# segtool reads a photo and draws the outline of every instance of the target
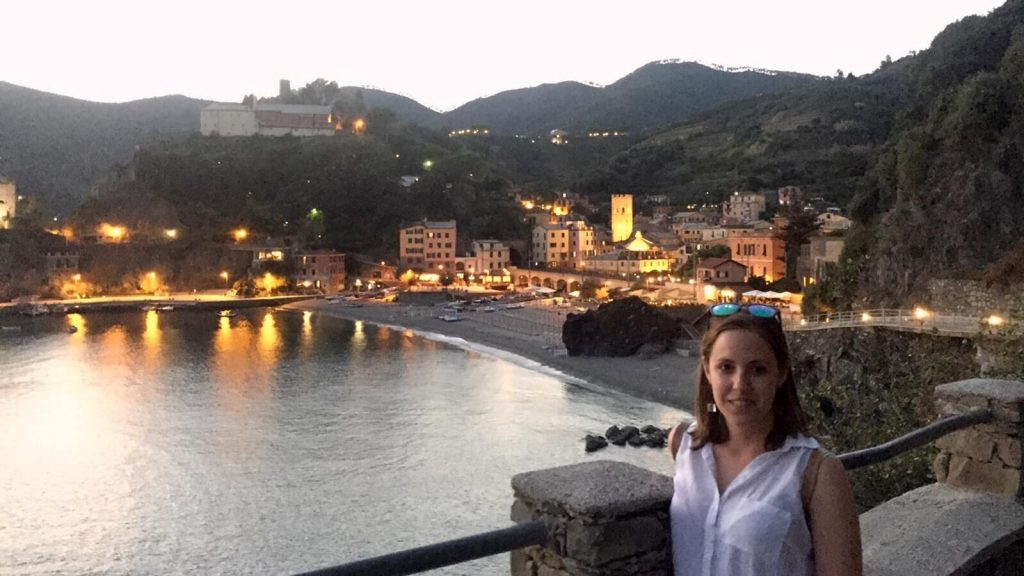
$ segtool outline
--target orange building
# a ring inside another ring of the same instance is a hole
[[[764,277],[768,281],[775,281],[785,276],[786,267],[785,256],[785,242],[771,234],[762,234],[731,237],[724,241],[731,250],[733,260],[747,267],[747,277],[756,276]]]

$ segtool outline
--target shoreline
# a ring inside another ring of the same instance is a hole
[[[475,311],[462,314],[463,321],[446,322],[437,318],[441,313],[440,307],[411,304],[360,301],[356,304],[331,302],[324,300],[307,300],[289,304],[285,308],[322,313],[336,318],[410,329],[419,332],[464,340],[470,350],[476,345],[526,358],[563,376],[598,387],[692,413],[695,373],[698,363],[697,359],[670,352],[646,361],[637,357],[571,357],[566,355],[560,339],[560,326],[567,310],[533,304],[522,309],[491,312]]]

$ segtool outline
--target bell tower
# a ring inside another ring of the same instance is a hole
[[[630,194],[615,194],[611,196],[611,219],[612,241],[614,243],[627,241],[631,237],[633,230],[633,196]]]

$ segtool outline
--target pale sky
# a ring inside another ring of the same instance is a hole
[[[449,110],[473,99],[507,90],[569,80],[607,85],[652,60],[675,59],[734,67],[749,67],[832,75],[839,69],[859,75],[873,71],[887,54],[895,59],[926,47],[946,25],[971,14],[986,15],[1004,0],[642,0],[608,2],[601,0],[417,0],[303,1],[289,2],[194,0],[4,0],[0,7],[0,81],[92,101],[117,102],[174,94],[235,103],[245,95],[276,96],[280,79],[289,79],[294,89],[320,77],[346,85],[369,86],[405,95],[437,110]]]

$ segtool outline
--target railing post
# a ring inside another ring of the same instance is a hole
[[[959,414],[975,408],[987,408],[993,412],[993,421],[952,433],[935,442],[940,451],[934,462],[934,470],[938,481],[965,488],[1019,497],[1024,496],[1024,476],[1022,472],[1022,443],[1024,428],[1024,382],[987,379],[971,379],[936,386],[936,403],[940,416]]]
[[[515,475],[511,481],[515,497],[511,515],[514,522],[542,521],[548,528],[550,548],[535,546],[511,553],[511,576],[667,576],[672,574],[668,509],[673,490],[671,478],[626,463],[607,461],[595,461]]]

